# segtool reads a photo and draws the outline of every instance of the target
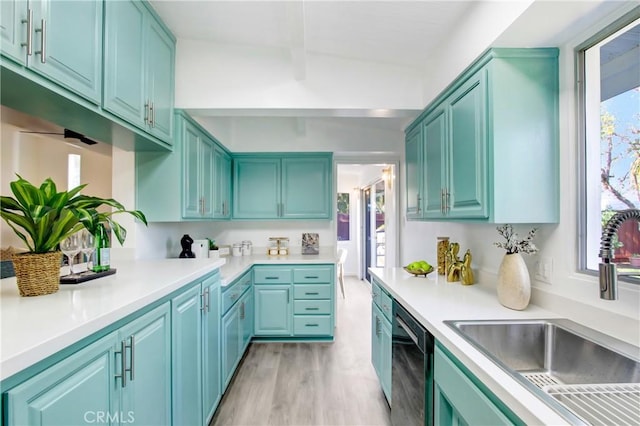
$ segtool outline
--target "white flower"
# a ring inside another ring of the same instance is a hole
[[[506,242],[494,242],[495,247],[506,249],[508,255],[520,252],[527,254],[534,254],[539,250],[532,241],[537,231],[537,228],[533,228],[523,240],[518,240],[518,234],[514,232],[511,224],[507,224],[496,228],[499,234],[505,238]]]

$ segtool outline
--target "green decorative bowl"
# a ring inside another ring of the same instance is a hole
[[[429,274],[434,271],[434,269],[432,265],[429,269],[423,270],[425,269],[408,269],[406,266],[402,268],[407,272],[415,276],[422,276],[426,277]]]

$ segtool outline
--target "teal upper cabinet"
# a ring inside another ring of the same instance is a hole
[[[233,178],[233,219],[331,219],[331,189],[332,171],[331,154],[321,153],[312,154],[241,154],[234,157]]]
[[[423,139],[422,126],[416,126],[406,137],[405,153],[406,175],[406,214],[408,219],[422,218],[422,174],[421,169],[423,162]]]
[[[181,110],[175,113],[175,136],[173,153],[136,152],[136,207],[145,212],[148,221],[165,222],[189,220],[225,219],[229,217],[229,199],[231,175],[229,154],[197,123]]]
[[[229,219],[231,215],[230,203],[231,193],[231,156],[224,150],[217,145],[214,148],[214,178],[213,183],[215,187],[214,193],[213,212],[214,217],[218,219]]]
[[[233,176],[233,218],[250,218],[267,219],[280,217],[280,158],[262,158],[257,156],[248,158],[238,158],[234,159]]]
[[[19,63],[24,64],[27,56],[27,40],[26,21],[28,17],[28,6],[26,0],[5,0],[0,2],[0,48],[3,56],[10,58]],[[29,37],[34,37],[31,33]]]
[[[173,121],[175,42],[173,37],[145,2],[123,0],[123,1],[105,1],[105,65],[103,107],[106,110],[168,143],[172,143],[173,129]]]
[[[44,76],[48,79],[98,105],[101,100],[102,66],[103,3],[99,0],[84,1],[80,2],[44,0],[20,1],[2,1],[2,30],[2,54]]]
[[[330,183],[331,173],[331,165],[330,158],[286,158],[282,158],[282,200],[281,217],[286,218],[330,218],[328,207],[331,203],[330,197],[331,193]]]
[[[424,110],[423,114],[406,129],[406,151],[412,162],[418,162],[417,173],[412,171],[415,165],[407,166],[408,180],[411,173],[411,182],[407,183],[407,219],[450,220],[526,223],[554,223],[559,219],[558,112],[558,49],[544,49],[491,49],[473,64]],[[423,197],[425,201],[421,214],[415,211],[415,201],[411,197]],[[417,145],[418,129],[422,129],[422,156],[416,154],[420,150]],[[412,195],[417,181],[423,185],[417,189],[418,195]]]
[[[183,218],[213,218],[213,213],[212,209],[213,197],[213,143],[189,121],[183,120],[180,124],[183,147]]]

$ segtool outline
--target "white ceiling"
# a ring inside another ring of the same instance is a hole
[[[218,1],[152,0],[152,5],[177,38],[199,39],[220,43],[294,49],[306,52],[395,64],[420,65],[427,59],[432,49],[444,40],[462,16],[474,7],[476,1],[326,1],[321,0],[301,1]]]

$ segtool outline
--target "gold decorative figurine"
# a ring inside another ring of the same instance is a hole
[[[475,280],[474,279],[474,275],[471,266],[472,257],[471,253],[469,249],[467,249],[466,253],[465,253],[460,271],[461,279],[461,283],[464,285],[469,285],[474,284]]]
[[[449,251],[447,255],[447,282],[455,282],[460,280],[460,272],[462,263],[458,257],[459,247],[459,243],[451,243]]]

